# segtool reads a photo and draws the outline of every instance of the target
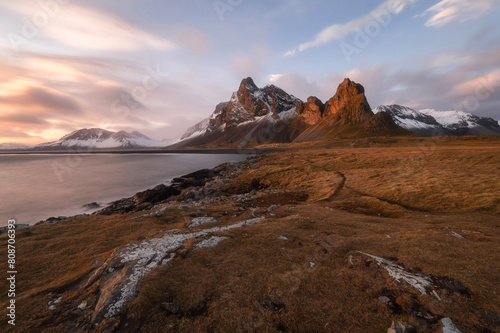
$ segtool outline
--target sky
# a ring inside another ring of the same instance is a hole
[[[24,0],[20,1],[0,0],[0,142],[35,144],[55,140],[76,129],[98,127],[113,130],[138,131],[158,140],[177,138],[188,128],[211,114],[218,103],[229,100],[243,78],[252,77],[258,86],[273,84],[303,100],[312,94],[325,102],[334,95],[339,83],[346,77],[364,85],[369,103],[373,108],[382,104],[400,104],[418,109],[460,110],[500,120],[500,0],[358,0],[352,1],[328,0],[187,0],[180,1],[135,0]]]

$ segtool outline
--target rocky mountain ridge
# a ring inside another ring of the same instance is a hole
[[[112,148],[157,147],[165,146],[165,143],[156,141],[136,131],[130,132],[122,131],[114,132],[98,128],[86,128],[74,131],[64,136],[56,141],[39,144],[32,148],[36,150],[45,149],[82,148]]]
[[[252,144],[297,142],[342,136],[355,138],[370,135],[380,136],[410,134],[393,122],[390,116],[382,114],[374,115],[368,103],[363,86],[348,79],[344,80],[339,86],[335,95],[325,104],[315,96],[308,97],[306,103],[272,84],[262,88],[258,88],[250,77],[242,80],[238,90],[233,93],[229,101],[218,105],[210,118],[206,119],[192,127],[182,136],[181,141],[174,146],[182,147],[212,144],[219,145],[230,144],[241,145]]]
[[[414,133],[427,136],[446,135],[462,136],[465,135],[496,135],[500,134],[500,126],[498,122],[491,118],[477,116],[471,113],[460,111],[442,111],[431,109],[415,110],[406,106],[396,105],[381,105],[373,110],[374,113],[383,112],[389,113],[398,125]]]

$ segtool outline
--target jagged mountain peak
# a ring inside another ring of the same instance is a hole
[[[249,77],[242,80],[238,90],[232,96],[230,100],[220,111],[217,115],[212,116],[213,120],[209,123],[212,130],[219,128],[223,126],[230,128],[237,126],[242,123],[255,120],[260,117],[268,115],[278,119],[279,114],[294,108],[298,99],[293,96],[288,94],[283,90],[273,85],[270,85],[263,88],[258,88],[252,78]]]
[[[259,89],[252,78],[250,77],[246,77],[248,78],[245,78],[241,81],[240,86],[238,90],[238,92],[245,90],[252,92]]]
[[[326,103],[325,108],[324,116],[335,121],[343,121],[344,123],[357,124],[361,124],[367,121],[373,114],[365,95],[365,90],[362,85],[350,80],[349,78],[345,78],[343,82],[338,87],[335,95]]]
[[[258,88],[252,78],[248,77],[241,81],[238,91],[234,92],[229,102],[218,105],[212,116],[190,128],[182,137],[180,142],[176,146],[193,146],[209,144],[237,144],[304,141],[336,137],[342,135],[354,137],[409,134],[395,124],[390,116],[386,114],[375,116],[371,110],[365,95],[363,86],[347,78],[338,86],[336,94],[325,104],[315,96],[310,97],[304,102],[275,85],[268,85],[263,88]]]

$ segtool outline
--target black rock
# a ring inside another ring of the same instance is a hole
[[[91,202],[93,203],[89,203],[82,206],[82,208],[87,209],[96,209],[102,207],[96,202]]]

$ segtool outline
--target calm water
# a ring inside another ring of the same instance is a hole
[[[52,216],[65,216],[88,212],[83,209],[83,205],[94,202],[104,205],[114,200],[134,195],[135,193],[168,181],[175,177],[205,168],[212,168],[224,162],[244,160],[248,155],[237,154],[233,155],[197,154],[106,154],[94,155],[0,155],[0,226],[6,226],[8,219],[15,218],[17,223],[34,223]]]

